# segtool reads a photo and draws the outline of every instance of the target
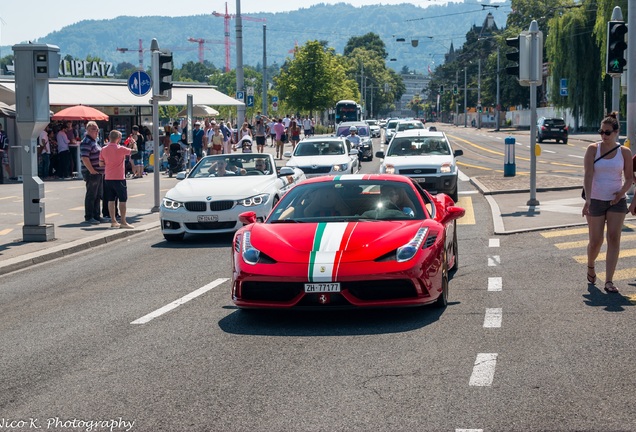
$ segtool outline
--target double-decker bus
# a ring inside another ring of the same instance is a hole
[[[351,121],[361,121],[361,106],[353,100],[341,100],[336,103],[335,108],[335,123],[336,125],[342,122]]]

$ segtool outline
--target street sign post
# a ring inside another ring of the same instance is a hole
[[[248,95],[247,97],[247,101],[246,106],[249,107],[253,107],[254,105],[254,96],[252,95]]]
[[[242,101],[246,100],[245,99],[245,93],[242,91],[237,91],[236,94],[236,99]]]

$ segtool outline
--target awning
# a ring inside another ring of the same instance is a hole
[[[103,106],[151,106],[151,94],[140,97],[133,95],[128,89],[126,80],[67,80],[51,79],[49,87],[49,105],[70,106],[76,105]],[[203,104],[213,106],[239,106],[243,103],[207,85],[184,83],[174,83],[172,91],[172,99],[168,101],[160,101],[160,105],[187,105],[187,94],[193,95],[193,104]],[[0,101],[10,105],[15,104],[15,83],[11,80],[0,80]]]

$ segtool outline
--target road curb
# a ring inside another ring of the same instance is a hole
[[[479,191],[481,193],[486,196],[491,195],[507,194],[526,193],[530,192],[530,188],[524,189],[493,190],[490,189],[477,179],[475,178],[471,178],[470,181]],[[561,186],[539,187],[536,188],[536,192],[543,192],[556,191],[569,190],[580,189],[582,186],[575,186],[569,185],[567,186]]]
[[[0,275],[4,275],[10,273],[26,268],[32,265],[42,263],[67,256],[95,247],[99,246],[151,230],[159,228],[159,222],[158,221],[138,226],[132,230],[107,230],[98,234],[82,239],[60,244],[52,247],[45,250],[31,253],[17,257],[8,259],[0,264]]]

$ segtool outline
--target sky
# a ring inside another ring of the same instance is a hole
[[[226,1],[217,0],[139,0],[135,1],[111,0],[96,2],[85,2],[78,0],[2,0],[0,8],[0,46],[14,45],[43,37],[68,25],[87,19],[110,19],[121,15],[136,16],[158,15],[163,16],[186,16],[210,13],[214,11],[224,13]],[[290,10],[290,4],[295,9],[306,8],[319,3],[333,4],[338,3],[348,3],[354,6],[409,3],[423,7],[448,3],[448,0],[379,0],[294,0],[287,2],[276,0],[240,0],[241,15],[262,12],[281,12]],[[227,5],[229,14],[236,13],[237,0],[228,0]]]

